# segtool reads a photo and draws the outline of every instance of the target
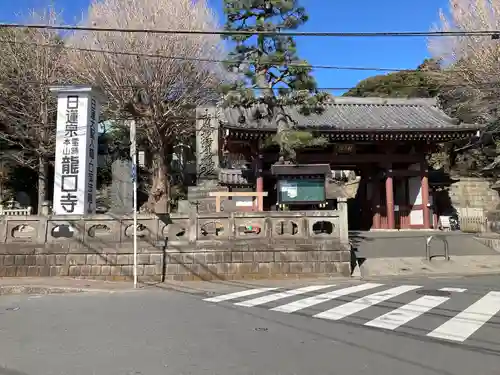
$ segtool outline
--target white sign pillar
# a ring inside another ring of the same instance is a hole
[[[98,90],[90,86],[61,86],[49,88],[57,96],[57,121],[53,211],[55,215],[84,215],[96,213],[96,197],[98,146],[98,126],[100,111],[100,107],[103,96]]]

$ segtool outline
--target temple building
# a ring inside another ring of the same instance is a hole
[[[429,182],[429,169],[425,158],[438,144],[472,137],[481,129],[480,125],[462,123],[448,116],[438,107],[435,99],[396,99],[339,97],[332,99],[321,114],[302,115],[296,108],[288,108],[287,113],[295,122],[295,128],[310,131],[329,140],[326,146],[297,150],[297,164],[305,166],[329,166],[330,172],[325,181],[325,202],[313,202],[308,205],[302,205],[301,209],[328,209],[344,194],[346,182],[355,181],[357,188],[354,195],[349,201],[350,211],[349,224],[351,229],[423,229],[436,227],[440,209],[434,199],[434,192]],[[197,163],[198,185],[211,186],[231,192],[241,191],[268,192],[251,210],[275,210],[280,196],[278,189],[285,190],[272,169],[277,161],[279,150],[277,146],[270,146],[268,141],[276,132],[276,125],[263,115],[262,107],[221,109],[214,106],[197,109]]]

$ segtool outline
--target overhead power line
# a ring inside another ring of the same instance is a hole
[[[180,60],[201,62],[226,63],[251,64],[255,62],[251,60],[243,60],[241,61],[191,57],[177,56],[171,56],[159,54],[148,54],[132,52],[98,49],[74,47],[62,45],[37,43],[33,42],[27,42],[7,40],[0,39],[0,43],[11,44],[18,44],[25,45],[48,48],[73,50],[83,52],[108,54],[141,57],[172,60]],[[407,69],[386,68],[376,67],[364,67],[344,66],[322,65],[315,65],[296,62],[292,62],[285,64],[290,67],[307,67],[313,69],[347,70],[360,71],[397,72],[407,70]],[[276,62],[276,64],[282,64],[282,62]],[[273,63],[271,60],[269,64]]]
[[[467,88],[466,86],[459,84],[408,85],[398,85],[393,86],[393,90],[411,88],[426,90],[424,89],[445,90],[450,90],[454,89]],[[4,84],[28,84],[46,86],[58,85],[62,83],[55,80],[49,83],[41,80],[29,80],[0,78],[0,85]],[[472,88],[477,89],[487,89],[500,88],[500,81],[494,81],[490,82],[484,82],[475,84]],[[360,88],[360,92],[365,88],[354,86],[348,87],[317,87],[317,91],[347,91]],[[133,89],[147,88],[148,84],[138,84],[136,85],[118,85],[114,91],[125,91]],[[208,93],[216,93],[220,91],[216,88],[204,88],[198,90],[199,92],[204,91]],[[81,82],[69,82],[65,81],[64,84],[73,85],[81,84]],[[249,88],[255,91],[263,90],[265,89],[253,88]],[[293,89],[285,87],[281,89],[293,91]]]
[[[70,25],[23,24],[9,23],[0,23],[0,28],[48,29],[53,30],[80,31],[107,32],[130,33],[168,34],[187,35],[224,35],[228,36],[235,35],[246,35],[250,36],[255,35],[282,36],[311,37],[441,37],[472,36],[486,36],[498,38],[500,35],[500,30],[453,31],[443,31],[391,32],[291,32],[256,30],[196,30],[174,29],[167,30],[153,29],[135,29],[80,26]]]
[[[17,41],[0,39],[0,44],[15,44],[47,48],[72,50],[77,51],[91,53],[97,53],[138,57],[173,60],[203,62],[220,63],[227,63],[252,64],[257,62],[250,60],[243,60],[239,61],[233,60],[225,60],[183,56],[178,56],[121,51],[117,51],[101,49],[74,47],[61,44],[55,44]],[[312,64],[297,63],[291,62],[286,65],[292,67],[307,67],[320,70],[322,69],[346,71],[369,71],[393,73],[394,72],[424,72],[418,69],[402,68],[369,67],[353,66],[320,65]],[[460,69],[447,68],[444,72],[458,72],[463,71]],[[281,60],[275,64],[282,64]],[[270,60],[269,64],[274,63]]]
[[[181,56],[177,56],[121,51],[117,51],[101,49],[75,47],[59,44],[46,44],[40,43],[9,40],[4,40],[0,39],[0,44],[15,44],[46,48],[63,49],[92,53],[97,53],[129,56],[170,60],[191,61],[201,62],[224,63],[229,64],[233,63],[246,64],[252,64],[257,62],[250,60],[224,60],[216,59]],[[312,69],[342,70],[351,71],[359,71],[392,72],[411,72],[422,71],[417,69],[403,68],[366,67],[356,66],[317,65],[315,64],[306,64],[298,62],[292,62],[285,64],[290,67],[308,67]],[[460,69],[446,69],[446,72],[456,72],[461,71]],[[282,61],[273,62],[269,60],[268,64],[283,64]]]

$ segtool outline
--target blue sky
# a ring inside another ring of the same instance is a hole
[[[417,6],[415,2],[404,0],[385,0],[379,1],[363,0],[338,1],[334,0],[302,0],[302,4],[307,8],[311,20],[300,31],[368,32],[373,31],[427,31],[437,18],[439,8],[447,8],[448,0],[419,0]],[[425,38],[317,38],[309,37],[298,39],[300,55],[314,65],[356,66],[394,68],[414,68],[428,56]],[[319,87],[354,87],[360,80],[378,73],[372,72],[319,70],[315,72]],[[18,14],[47,4],[47,0],[3,0],[0,10],[0,22],[15,22]],[[74,23],[88,7],[89,0],[52,0],[63,13],[66,23]],[[209,0],[220,15],[223,0]]]

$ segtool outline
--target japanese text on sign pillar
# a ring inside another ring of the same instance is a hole
[[[90,115],[89,138],[88,163],[88,167],[87,174],[88,172],[87,193],[87,212],[91,214],[93,210],[94,200],[95,199],[94,194],[95,189],[94,188],[95,184],[94,177],[95,176],[94,169],[97,167],[96,162],[96,152],[95,148],[97,132],[96,126],[97,124],[97,116],[96,109],[97,105],[96,100],[92,97],[90,108]]]
[[[60,200],[60,205],[64,211],[70,214],[73,213],[78,202],[77,189],[78,191],[78,179],[80,167],[79,152],[78,124],[79,114],[78,110],[79,100],[79,96],[67,96],[66,121],[63,142],[63,146],[61,168],[60,172],[61,176],[61,190],[62,194]]]

